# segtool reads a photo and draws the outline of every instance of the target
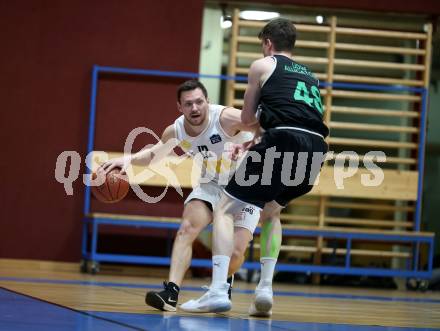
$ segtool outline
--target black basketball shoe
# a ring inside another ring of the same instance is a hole
[[[151,291],[147,292],[145,301],[147,305],[163,311],[176,311],[176,307],[178,299],[178,295],[180,290],[179,286],[171,282],[163,282],[164,290],[160,292]]]

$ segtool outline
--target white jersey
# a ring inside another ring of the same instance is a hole
[[[240,144],[253,139],[253,134],[249,132],[240,132],[234,136],[229,136],[222,128],[220,122],[220,116],[225,106],[210,104],[208,113],[209,119],[207,127],[196,137],[191,136],[186,133],[184,125],[184,115],[180,116],[174,123],[174,128],[176,137],[179,142],[182,150],[190,156],[197,159],[198,156],[203,159],[202,176],[210,179],[217,183],[225,185],[228,179],[231,175],[231,168],[234,169],[234,163],[232,163],[227,152],[227,143],[233,143]],[[225,183],[222,182],[226,179]]]

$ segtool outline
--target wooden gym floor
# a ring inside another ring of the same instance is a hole
[[[0,331],[81,330],[190,330],[194,331],[229,330],[318,330],[335,330],[339,331],[352,330],[373,331],[440,330],[440,293],[432,292],[420,293],[401,290],[380,290],[274,284],[275,301],[272,319],[249,318],[247,311],[255,285],[236,281],[233,292],[233,311],[223,314],[213,314],[161,313],[143,304],[146,290],[161,288],[165,275],[155,278],[140,274],[128,276],[117,268],[104,270],[98,275],[81,274],[77,264],[0,259]],[[181,304],[189,299],[199,297],[203,292],[201,286],[209,283],[209,279],[201,281],[185,280],[179,300]],[[144,272],[148,272],[148,268],[144,267]]]

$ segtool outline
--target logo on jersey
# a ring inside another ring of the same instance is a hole
[[[218,134],[213,134],[210,138],[211,143],[214,144],[218,143],[222,141],[221,136]]]

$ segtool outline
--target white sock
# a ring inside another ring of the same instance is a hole
[[[221,288],[227,281],[228,272],[230,260],[230,257],[225,255],[214,255],[212,258],[213,265],[212,278],[212,287],[217,288]]]
[[[278,259],[267,257],[262,257],[264,258],[260,258],[261,268],[261,274],[259,283],[257,287],[258,288],[272,286],[272,282],[276,263]]]

